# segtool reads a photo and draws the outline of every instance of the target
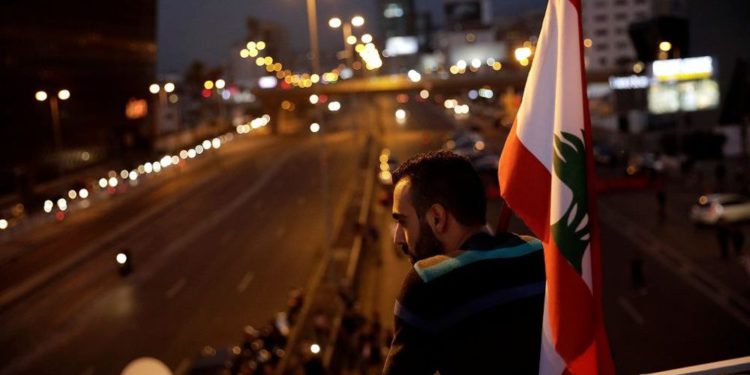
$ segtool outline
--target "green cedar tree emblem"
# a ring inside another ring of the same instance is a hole
[[[554,134],[554,172],[565,185],[572,190],[572,199],[563,216],[551,226],[553,236],[562,254],[573,266],[580,275],[582,271],[581,266],[584,253],[590,241],[590,224],[588,217],[586,167],[584,143],[581,139],[570,133],[561,132],[562,139],[558,134]]]

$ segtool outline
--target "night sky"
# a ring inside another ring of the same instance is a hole
[[[288,29],[288,43],[295,52],[304,53],[308,50],[308,38],[305,0],[159,0],[158,31],[158,74],[181,73],[193,60],[200,60],[210,66],[222,65],[228,57],[231,45],[245,41],[245,21],[249,15],[262,20],[270,20],[280,24]],[[378,15],[376,0],[317,0],[317,5],[321,50],[325,49],[327,44],[340,43],[340,30],[330,30],[327,25],[327,19],[336,16],[348,18],[356,14],[361,14],[369,21],[364,29],[377,37],[379,33],[375,19]],[[547,0],[492,0],[493,14],[511,14],[545,6]],[[434,24],[440,25],[443,21],[441,12],[443,0],[416,0],[417,12],[431,11]]]

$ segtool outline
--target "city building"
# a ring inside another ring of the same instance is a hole
[[[0,95],[0,139],[6,140],[0,150],[0,186],[13,187],[14,183],[6,183],[12,174],[31,174],[30,180],[38,180],[108,158],[149,149],[154,106],[159,99],[148,91],[155,79],[156,45],[156,0],[135,0],[117,3],[89,0],[70,2],[50,0],[35,0],[32,7],[27,1],[0,2],[0,82],[4,83]],[[10,172],[10,166],[21,166]]]

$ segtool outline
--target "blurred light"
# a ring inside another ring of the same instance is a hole
[[[421,74],[415,70],[409,70],[407,74],[408,78],[413,82],[419,82],[421,79]]]
[[[479,96],[488,99],[492,99],[494,95],[494,93],[491,89],[487,88],[481,88],[483,89],[479,89],[478,92]]]
[[[258,83],[259,88],[268,89],[276,87],[277,83],[277,79],[272,76],[266,76],[259,78]]]
[[[163,166],[159,163],[161,162],[155,162],[152,164],[154,172],[157,173],[161,171],[162,167]]]
[[[379,174],[379,178],[382,182],[390,184],[392,183],[392,175],[390,171],[381,171]]]
[[[206,90],[210,90],[214,88],[214,84],[213,81],[208,80],[204,82],[204,87]]]
[[[211,148],[212,146],[210,141],[208,140],[204,140],[202,143],[203,148],[206,150],[212,149]]]
[[[319,345],[317,344],[312,344],[310,347],[310,349],[313,354],[317,354],[319,353],[321,349]]]
[[[172,159],[170,155],[165,155],[160,159],[160,163],[162,167],[169,167],[172,163]]]
[[[117,186],[119,181],[118,180],[116,177],[111,177],[108,182],[108,183],[110,187],[115,187]]]
[[[459,60],[458,62],[457,60],[456,66],[461,70],[465,69],[467,66],[467,64],[465,60]]]
[[[231,97],[231,92],[228,90],[222,90],[221,95],[222,99],[225,100],[229,100]]]
[[[670,42],[666,41],[662,41],[659,45],[659,49],[664,52],[667,52],[671,50],[672,46]]]
[[[41,102],[47,99],[47,93],[44,91],[37,91],[35,94],[35,98],[36,100]]]
[[[474,100],[478,98],[478,94],[477,90],[470,90],[468,93],[468,98],[472,100]]]
[[[220,148],[221,144],[221,142],[218,138],[214,138],[211,142],[213,148],[216,149]]]
[[[195,158],[196,154],[196,151],[193,149],[191,149],[187,151],[188,155],[189,158],[191,159]]]
[[[477,58],[473,59],[472,58],[471,65],[472,67],[476,69],[480,68],[481,66],[481,60],[480,60]]]
[[[492,66],[493,70],[498,71],[502,69],[502,63],[498,62],[494,62]]]
[[[65,211],[67,208],[67,201],[63,198],[61,198],[57,200],[57,204],[58,208],[62,211]]]
[[[269,65],[273,64],[274,61],[272,57],[268,56],[267,55],[264,59],[264,63],[265,65]]]
[[[364,51],[365,47],[365,45],[360,43],[355,46],[355,52],[360,53],[362,53]]]
[[[124,179],[128,178],[129,172],[127,170],[123,170],[120,172],[120,176],[123,180]]]
[[[313,94],[309,96],[309,102],[314,105],[315,103],[316,105],[319,101],[319,99],[318,95],[314,94]]]
[[[320,129],[320,125],[317,123],[312,123],[309,128],[312,133],[317,133]]]
[[[263,41],[258,41],[256,44],[256,49],[259,50],[264,50],[266,47],[266,43]]]
[[[149,86],[149,92],[153,94],[157,94],[160,90],[160,88],[158,84],[154,83]]]
[[[341,19],[337,17],[332,17],[334,18],[329,19],[328,24],[330,27],[335,29],[336,28],[340,27],[342,23]]]
[[[248,49],[242,49],[240,52],[241,59],[242,58],[248,58],[250,54],[250,53]]]
[[[137,171],[134,170],[129,173],[129,178],[131,181],[135,181],[138,177],[138,175]]]
[[[211,90],[209,89],[203,89],[201,93],[201,95],[205,98],[209,98],[211,95]]]
[[[246,44],[247,49],[250,50],[256,49],[256,43],[255,41],[251,41]]]
[[[203,153],[204,149],[201,145],[197,145],[195,148],[196,154],[200,155],[201,154]]]
[[[452,65],[449,69],[450,73],[455,75],[459,73],[459,69],[456,65]]]
[[[89,193],[87,189],[83,188],[79,190],[78,194],[81,199],[87,199],[89,195]]]
[[[358,16],[354,16],[351,21],[352,26],[357,27],[364,25],[365,21],[365,20],[362,16],[356,15]]]
[[[170,93],[171,93],[175,90],[175,86],[174,83],[170,82],[169,82],[165,84],[164,87],[165,92]]]
[[[491,67],[492,66],[493,66],[496,61],[495,59],[490,57],[486,59],[486,64]]]
[[[179,163],[180,159],[178,156],[174,155],[171,158],[172,164],[175,165]]]
[[[116,255],[116,262],[121,265],[124,265],[127,261],[128,256],[124,253],[121,252]]]
[[[116,177],[117,175],[117,174],[114,170],[110,170],[107,175],[109,177]]]
[[[144,164],[144,169],[145,173],[149,174],[153,172],[153,167],[151,163],[149,162],[148,162]]]
[[[457,101],[454,99],[446,99],[444,102],[444,106],[446,109],[450,109],[454,108],[457,104]]]
[[[353,45],[357,43],[357,37],[353,35],[348,35],[346,39],[346,43],[350,45]]]
[[[139,174],[143,174],[145,173],[145,169],[144,165],[139,165],[137,168],[137,170]]]
[[[406,117],[406,111],[403,109],[398,109],[395,111],[395,115],[396,119],[400,120],[404,120]]]
[[[258,56],[259,53],[257,49],[252,49],[250,50],[249,51],[249,57],[254,57]]]
[[[169,95],[169,102],[173,104],[177,103],[179,100],[178,95],[174,94],[170,94],[172,95]]]
[[[430,94],[428,90],[424,89],[422,90],[421,90],[419,94],[422,99],[428,99]]]
[[[50,200],[46,200],[44,203],[44,204],[43,208],[46,213],[50,213],[52,210],[54,206],[54,203]]]
[[[317,74],[312,74],[310,77],[311,82],[314,83],[318,83],[320,80],[320,76]]]
[[[479,141],[475,142],[474,148],[478,151],[483,151],[485,148],[485,143],[482,141]]]
[[[0,230],[4,230],[7,229],[8,225],[8,221],[5,219],[0,219]],[[319,352],[319,347],[318,350]]]
[[[100,178],[98,184],[100,187],[101,188],[106,188],[107,184],[107,179],[105,178]]]
[[[371,43],[373,39],[372,35],[368,33],[361,35],[361,38],[360,38],[363,43]]]
[[[519,61],[520,65],[525,66],[529,65],[529,60],[527,59],[522,59],[520,60]]]
[[[69,99],[71,95],[69,90],[63,89],[58,92],[58,98],[61,100],[65,100]]]
[[[519,47],[521,48],[516,48],[514,51],[514,55],[516,59],[520,62],[520,61],[528,59],[531,55],[532,53],[530,48],[528,47]]]
[[[636,73],[640,73],[643,71],[644,67],[644,63],[642,62],[638,62],[633,65],[633,71]]]
[[[69,199],[73,200],[77,198],[77,192],[75,190],[71,189],[68,193],[68,195]]]
[[[593,43],[591,38],[585,38],[583,42],[584,47],[589,48],[591,47]]]
[[[286,100],[283,100],[281,104],[281,108],[285,110],[290,110],[292,103],[290,101]]]
[[[331,101],[328,105],[329,112],[330,111],[335,112],[340,110],[341,109],[341,105],[340,102],[336,101]]]
[[[225,87],[226,83],[223,79],[218,79],[215,84],[215,87],[219,89],[223,89]]]
[[[351,69],[347,67],[347,68],[342,69],[340,75],[341,79],[347,79],[352,77],[353,76],[353,72],[352,69]],[[335,79],[335,74],[334,77]]]

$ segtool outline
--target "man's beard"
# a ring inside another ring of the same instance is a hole
[[[420,224],[419,237],[415,245],[414,255],[410,256],[411,263],[413,264],[422,259],[443,253],[443,249],[442,245],[433,232],[431,227],[427,224],[426,220],[420,220]]]

